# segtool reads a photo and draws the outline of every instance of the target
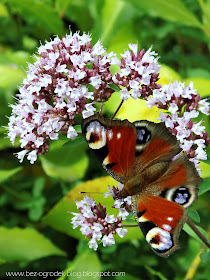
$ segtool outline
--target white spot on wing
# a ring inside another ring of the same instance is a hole
[[[121,137],[121,133],[119,131],[117,134],[117,139],[120,139]]]
[[[113,134],[112,130],[109,130],[108,133],[108,139],[111,140],[113,136]]]
[[[164,225],[162,226],[164,230],[170,231],[172,229],[170,225],[166,224],[162,224]]]
[[[168,217],[167,220],[169,221],[173,221],[173,217]]]

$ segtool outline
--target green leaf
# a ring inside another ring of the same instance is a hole
[[[18,167],[10,170],[0,170],[0,183],[2,183],[6,181],[12,176],[17,173],[21,170],[22,170],[22,167]]]
[[[145,1],[133,0],[128,1],[135,7],[139,10],[138,11],[142,13],[142,12],[146,13],[151,16],[155,17],[159,17],[169,21],[177,22],[185,25],[197,27],[202,28],[202,25],[198,20],[195,15],[191,13],[185,5],[179,0],[172,0],[168,1],[162,0],[149,0]]]
[[[202,251],[201,255],[200,253],[200,258],[203,263],[206,263],[210,261],[210,253],[209,249]]]
[[[67,212],[79,212],[74,201],[79,201],[83,199],[84,194],[81,194],[81,192],[98,192],[96,193],[91,193],[91,197],[95,200],[98,205],[99,201],[102,205],[106,205],[107,213],[117,215],[117,210],[112,207],[114,203],[113,199],[110,195],[105,199],[103,193],[108,192],[108,186],[118,186],[118,183],[114,179],[108,176],[96,179],[88,181],[79,185],[72,190],[59,202],[52,209],[43,219],[43,222],[48,225],[55,229],[65,233],[75,238],[80,239],[85,239],[84,235],[81,234],[79,228],[73,229],[72,225],[70,222],[73,215]],[[115,237],[116,242],[120,243],[129,240],[138,239],[142,237],[139,227],[133,227],[128,230],[126,238],[120,238],[117,234]],[[127,224],[124,220],[123,224]],[[134,220],[133,224],[137,224]]]
[[[112,51],[118,55],[118,58],[121,58],[120,54],[122,54],[126,48],[127,50],[128,48],[128,44],[131,43],[136,43],[138,42],[138,38],[134,30],[135,30],[135,24],[133,20],[131,18],[125,25],[119,26],[119,28],[115,34],[111,39],[108,45],[107,46],[108,52],[112,52]],[[111,68],[112,73],[116,73],[121,68],[117,65],[112,65]],[[141,48],[140,43],[138,45],[139,49]],[[117,90],[115,91],[120,91],[118,90]],[[125,35],[126,33],[126,37]]]
[[[33,196],[36,197],[40,197],[42,193],[43,188],[44,190],[45,182],[45,178],[43,177],[39,177],[35,180],[33,190]]]
[[[109,84],[110,88],[114,90],[115,92],[119,92],[121,90],[117,85],[113,84]]]
[[[151,274],[157,276],[159,279],[163,280],[167,280],[167,278],[165,278],[165,276],[160,272],[153,269],[149,266],[146,265],[145,267]]]
[[[200,217],[197,211],[193,209],[188,209],[188,217],[190,218],[194,221],[198,223],[200,222]]]
[[[97,29],[97,26],[100,26],[100,32],[98,29],[95,33],[100,35],[100,39],[101,37],[107,45],[109,41],[123,25],[126,25],[130,20],[134,18],[135,14],[135,9],[127,2],[125,3],[124,1],[120,0],[114,0],[116,1],[109,0],[105,0],[105,3],[103,7],[102,6],[102,11],[101,16],[95,24]]]
[[[76,125],[75,127],[74,125],[74,129],[75,129],[77,133],[81,133],[82,132],[81,127],[81,125]]]
[[[210,190],[210,178],[207,178],[203,180],[203,181],[199,186],[199,190],[198,194],[199,196],[205,193]]]
[[[82,253],[77,255],[73,262],[72,261],[69,267],[64,271],[62,276],[57,279],[58,280],[62,280],[71,279],[73,280],[81,278],[82,279],[90,279],[90,280],[94,279],[98,280],[101,279],[100,274],[101,268],[101,264],[97,254],[94,251],[87,248],[88,249],[82,252]]]
[[[48,256],[55,255],[60,255],[64,257],[65,253],[54,245],[51,241],[35,230],[31,228],[19,229],[21,228],[15,228],[7,229],[9,228],[0,227],[0,258],[4,259],[8,261],[30,261]]]
[[[83,178],[84,175],[88,166],[88,162],[89,162],[88,158],[85,153],[86,149],[87,149],[87,145],[85,141],[81,139],[81,141],[76,145],[72,145],[67,147],[62,146],[66,141],[59,140],[55,141],[51,147],[49,153],[45,155],[40,157],[41,162],[43,168],[47,175],[53,177],[61,179],[70,182]]]
[[[59,16],[58,12],[52,7],[49,5],[47,5],[41,1],[21,0],[22,1],[10,0],[5,0],[6,3],[10,4],[12,10],[16,11],[16,13],[20,13],[25,20],[27,22],[35,24],[33,25],[38,25],[43,29],[44,29],[49,32],[54,34],[61,35],[63,34],[63,23]]]
[[[62,145],[65,147],[71,147],[80,145],[81,143],[85,143],[85,140],[83,135],[78,135],[75,139],[71,140],[73,139],[68,140],[67,142]]]
[[[0,87],[4,89],[8,89],[14,90],[17,86],[22,80],[21,76],[25,75],[25,74],[22,70],[13,68],[12,66],[6,65],[0,65]],[[11,102],[13,100],[10,98],[10,100],[7,100]]]

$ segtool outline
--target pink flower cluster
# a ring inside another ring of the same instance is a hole
[[[28,159],[32,164],[37,159],[37,155],[43,154],[48,151],[50,140],[57,140],[59,137],[59,132],[66,134],[68,138],[73,139],[78,135],[73,126],[75,115],[82,113],[84,119],[93,114],[96,109],[93,106],[94,101],[103,102],[107,100],[114,91],[109,85],[112,81],[112,76],[110,69],[112,54],[107,55],[99,40],[93,47],[90,36],[86,34],[80,35],[77,33],[71,34],[60,39],[56,37],[51,41],[39,47],[38,51],[38,55],[34,64],[28,64],[27,78],[23,80],[23,84],[20,88],[16,105],[11,105],[13,110],[12,115],[9,119],[8,135],[13,144],[18,135],[20,138],[21,147],[25,149],[16,154],[21,163],[26,153]]]
[[[159,78],[159,71],[161,67],[158,63],[158,57],[154,57],[158,54],[153,51],[151,51],[152,47],[145,52],[144,48],[138,52],[138,44],[129,44],[130,49],[123,54],[121,54],[122,58],[121,60],[115,59],[115,63],[120,66],[120,71],[114,75],[113,79],[114,83],[120,88],[123,87],[121,90],[121,98],[124,100],[128,100],[132,96],[136,101],[141,95],[144,99],[151,95],[154,89],[158,89],[162,86],[160,84],[156,84]]]
[[[122,184],[119,189],[114,187],[113,190],[109,187],[109,192],[104,194],[105,196],[112,195],[115,200],[115,203],[113,207],[118,209],[119,213],[116,217],[113,215],[109,215],[106,210],[106,207],[95,203],[91,197],[85,196],[82,201],[77,202],[76,200],[76,205],[80,213],[68,212],[74,215],[71,221],[74,229],[80,226],[80,230],[82,234],[86,236],[90,240],[88,244],[90,248],[97,250],[98,246],[98,243],[102,243],[104,247],[113,245],[115,242],[114,235],[118,234],[121,238],[125,237],[127,233],[127,229],[122,227],[122,221],[126,219],[129,214],[127,211],[131,212],[131,198],[129,197],[123,200],[117,199],[117,195],[118,195],[123,186]]]
[[[154,105],[161,109],[168,110],[165,114],[161,111],[159,116],[160,120],[165,122],[166,125],[170,130],[176,136],[180,143],[180,145],[183,150],[188,156],[190,160],[194,162],[197,169],[199,170],[199,160],[206,160],[207,156],[206,151],[203,149],[210,144],[210,140],[204,126],[202,125],[202,121],[196,123],[191,120],[199,116],[199,111],[209,116],[209,104],[206,99],[202,100],[200,96],[193,87],[193,83],[192,82],[187,86],[185,88],[185,84],[180,82],[174,82],[153,91],[153,95],[149,97],[147,101],[147,105],[149,108]]]

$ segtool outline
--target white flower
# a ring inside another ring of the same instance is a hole
[[[16,157],[20,160],[20,164],[21,162],[22,164],[24,157],[28,151],[29,150],[23,150],[17,153],[15,153]]]
[[[27,157],[27,158],[30,162],[32,165],[37,159],[37,150],[34,150],[28,154]]]
[[[125,88],[126,89],[122,89],[121,92],[121,99],[125,101],[126,101],[130,98],[130,94],[128,90]]]
[[[114,243],[115,245],[115,241],[112,233],[109,233],[108,237],[107,235],[104,235],[103,239],[102,237],[102,242],[104,247],[113,245]]]
[[[90,83],[94,88],[98,89],[100,87],[102,80],[101,81],[101,76],[99,75],[97,75],[90,78]]]
[[[139,89],[139,82],[134,80],[130,80],[132,81],[129,81],[129,84],[132,89],[140,90]]]
[[[91,197],[85,196],[83,199],[84,203],[85,203],[91,207],[94,207],[95,206],[95,202]]]
[[[169,103],[169,106],[168,111],[172,113],[173,114],[175,114],[178,110],[179,109],[177,105],[175,104],[177,103]]]
[[[133,89],[131,93],[131,96],[135,99],[133,100],[137,100],[141,95],[140,91],[138,90]]]
[[[193,144],[193,140],[189,140],[183,139],[183,141],[181,145],[180,146],[183,150],[184,151],[188,152],[192,146]]]
[[[207,160],[207,154],[206,153],[201,146],[198,146],[198,147],[195,151],[197,159],[202,160]]]
[[[119,191],[122,191],[123,187],[124,189],[124,184],[123,184],[119,182],[118,181]]]
[[[112,188],[109,186],[108,188],[109,192],[104,193],[104,197],[106,198],[110,195],[113,197],[115,197],[115,194]]]
[[[119,216],[121,216],[122,220],[125,220],[126,218],[129,214],[125,209],[126,208],[120,208],[119,211]]]
[[[107,223],[114,223],[116,220],[117,219],[113,216],[115,215],[106,215],[105,220]]]
[[[127,197],[123,199],[124,201],[125,202],[129,205],[131,205],[131,196],[127,196]]]
[[[197,123],[195,123],[193,124],[192,131],[196,134],[202,136],[204,131],[205,131],[205,126],[201,126],[202,121],[201,121]]]
[[[93,47],[92,54],[95,55],[102,55],[105,51],[100,41],[98,41]]]
[[[132,43],[128,44],[129,47],[133,52],[136,57],[138,50],[138,44],[130,44]]]
[[[90,116],[94,115],[94,111],[97,109],[92,106],[93,103],[89,103],[85,105],[85,107],[86,111],[83,111],[82,114],[84,119],[89,117]]]
[[[67,138],[74,139],[75,139],[77,135],[78,135],[76,131],[73,127],[74,126],[69,126],[67,134]]]
[[[94,231],[92,237],[93,239],[100,240],[102,236],[102,235],[101,231]]]
[[[86,224],[81,224],[81,226],[80,230],[83,235],[88,236],[90,234],[92,234],[93,230],[92,232],[92,228],[91,230],[90,227]]]
[[[127,233],[128,230],[124,228],[117,228],[116,231],[121,238],[125,237]]]
[[[209,102],[206,101],[210,99],[202,99],[204,100],[201,100],[198,102],[199,106],[199,110],[203,113],[207,115],[209,115],[209,106],[210,108]]]
[[[99,232],[105,228],[99,223],[94,223],[92,227],[90,228],[96,232]]]
[[[96,239],[93,238],[89,241],[88,245],[89,243],[89,248],[92,248],[96,251],[98,247],[98,242],[97,244]]]
[[[116,199],[113,206],[115,208],[120,208],[123,203],[122,199]]]

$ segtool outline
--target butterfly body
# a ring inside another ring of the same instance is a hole
[[[189,161],[186,155],[182,154],[172,161],[172,158],[181,152],[179,145],[175,136],[170,133],[163,123],[153,123],[145,120],[132,123],[126,120],[123,121],[106,119],[97,114],[84,120],[82,124],[82,132],[89,146],[95,153],[102,165],[111,176],[124,185],[123,189],[121,193],[122,198],[128,196],[132,196],[132,207],[135,218],[139,225],[147,241],[150,245],[154,252],[161,256],[168,256],[179,247],[178,242],[179,233],[187,218],[187,208],[191,206],[197,197],[197,187],[201,181],[193,163]]]

